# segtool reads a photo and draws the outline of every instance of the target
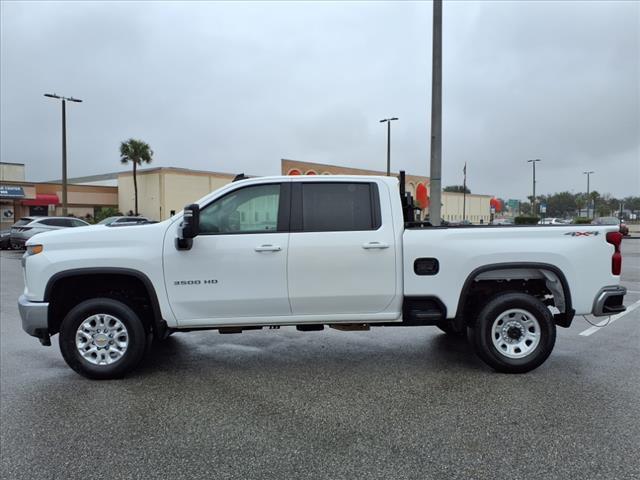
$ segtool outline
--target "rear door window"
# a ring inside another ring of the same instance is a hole
[[[305,183],[301,183],[302,193],[301,197],[302,209],[302,231],[307,232],[342,231],[357,231],[376,230],[380,225],[380,217],[377,190],[377,185],[370,183],[325,182],[319,183]]]

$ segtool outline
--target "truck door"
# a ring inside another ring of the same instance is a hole
[[[292,194],[291,227],[288,262],[289,296],[293,315],[310,315],[361,314],[382,312],[389,306],[396,294],[396,250],[390,206],[387,201],[381,204],[379,188],[375,182],[357,181],[292,181]]]
[[[200,218],[200,234],[194,239],[191,250],[177,250],[170,236],[165,242],[164,268],[167,292],[171,307],[180,325],[205,325],[213,319],[247,317],[285,316],[291,314],[288,297],[286,264],[288,251],[289,193],[289,183],[254,184],[234,190],[201,207]]]

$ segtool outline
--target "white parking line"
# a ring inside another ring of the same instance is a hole
[[[583,331],[578,335],[585,336],[589,336],[598,331],[602,329],[602,326],[609,325],[639,307],[640,307],[640,300],[627,307],[627,310],[602,321],[597,324]]]

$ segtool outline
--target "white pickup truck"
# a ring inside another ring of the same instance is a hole
[[[68,366],[88,378],[121,378],[141,361],[152,337],[162,340],[172,332],[211,329],[230,334],[265,327],[295,326],[302,331],[322,330],[326,326],[344,330],[367,330],[372,327],[435,325],[452,336],[466,333],[480,358],[499,372],[525,372],[540,366],[551,353],[556,339],[556,325],[568,328],[575,314],[609,315],[623,311],[624,288],[619,285],[621,265],[621,236],[616,226],[569,225],[547,226],[487,226],[435,227],[412,221],[411,199],[396,178],[363,176],[255,177],[233,182],[186,207],[183,213],[156,224],[121,227],[99,225],[39,234],[29,240],[23,259],[25,290],[18,302],[24,331],[50,346],[50,336],[59,333],[60,349]]]

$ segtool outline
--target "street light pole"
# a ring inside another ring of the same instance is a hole
[[[68,212],[68,201],[67,196],[68,192],[67,173],[67,154],[66,131],[66,101],[63,97],[62,102],[62,206],[63,204],[62,213],[63,216],[67,216]]]
[[[390,177],[390,166],[391,162],[390,157],[390,147],[391,125],[391,121],[394,121],[399,119],[396,117],[391,117],[393,118],[388,118],[380,120],[380,123],[387,123],[387,166],[386,175]]]
[[[442,0],[433,0],[432,78],[431,126],[430,176],[429,184],[431,196],[429,211],[429,219],[432,225],[437,226],[441,225],[441,148],[442,132],[441,128],[442,122]]]
[[[590,196],[589,198],[590,192],[590,175],[596,172],[592,171],[586,171],[582,173],[587,175],[587,217],[591,219],[590,210]]]
[[[535,216],[536,212],[535,212],[536,190],[536,167],[535,169],[536,162],[540,162],[542,160],[540,159],[531,159],[526,161],[529,163],[532,163],[533,167],[533,183],[532,187],[533,192],[532,201],[532,215]]]
[[[68,209],[67,192],[68,188],[67,181],[67,151],[66,128],[66,101],[76,102],[80,103],[82,100],[71,97],[65,97],[54,94],[49,94],[45,93],[44,96],[46,97],[58,99],[62,101],[62,213],[65,217],[68,213]]]

